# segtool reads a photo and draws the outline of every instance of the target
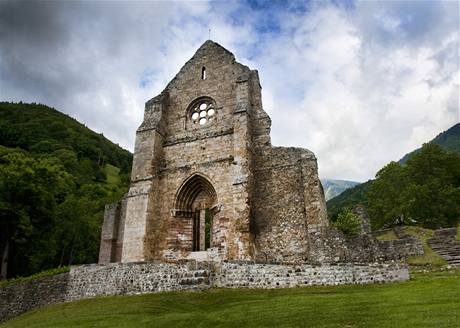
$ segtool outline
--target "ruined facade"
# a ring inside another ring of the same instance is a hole
[[[99,263],[193,258],[204,259],[212,257],[229,260],[309,261],[319,250],[312,250],[311,239],[322,234],[328,227],[323,191],[318,175],[316,158],[312,152],[298,148],[272,147],[270,139],[271,120],[262,107],[260,82],[258,72],[236,62],[234,55],[216,43],[208,40],[197,51],[161,93],[146,103],[143,122],[137,130],[130,188],[126,196],[118,203],[106,206]]]

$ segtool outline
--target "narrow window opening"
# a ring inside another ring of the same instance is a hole
[[[200,251],[200,220],[200,210],[196,209],[192,218],[193,227],[192,231],[193,235],[192,244],[192,251]]]
[[[202,67],[201,74],[201,79],[204,80],[206,79],[206,68],[204,67]]]
[[[212,246],[212,216],[211,211],[208,207],[205,211],[205,250],[206,250]]]

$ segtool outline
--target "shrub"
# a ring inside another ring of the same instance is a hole
[[[338,214],[336,222],[333,223],[336,228],[341,231],[347,236],[355,236],[359,234],[361,227],[361,221],[359,217],[349,209],[345,209]]]

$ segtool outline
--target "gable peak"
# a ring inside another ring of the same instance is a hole
[[[199,47],[195,54],[195,56],[204,55],[210,52],[222,52],[233,57],[234,59],[234,55],[228,50],[216,42],[215,42],[211,40],[207,40]]]

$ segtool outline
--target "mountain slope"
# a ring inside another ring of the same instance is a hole
[[[343,180],[329,179],[321,179],[321,182],[323,186],[326,200],[327,201],[335,197],[340,194],[347,189],[348,189],[357,185],[360,184],[359,182]]]
[[[129,173],[131,168],[132,154],[113,143],[102,135],[96,133],[69,116],[47,106],[39,104],[32,104],[0,102],[0,145],[13,148],[17,147],[35,154],[46,153],[51,153],[61,149],[71,149],[75,151],[79,160],[85,158],[101,166],[107,163],[120,168],[123,173]]]
[[[347,207],[352,207],[357,204],[361,204],[366,205],[367,200],[366,197],[367,191],[373,180],[369,180],[368,182],[362,183],[350,188],[345,190],[337,196],[327,201],[327,208],[329,217],[334,220],[339,212],[343,209]]]
[[[429,143],[438,145],[447,151],[454,152],[460,154],[460,123],[456,124],[447,130],[437,135],[433,140],[429,141]],[[406,163],[409,158],[415,153],[419,152],[421,148],[419,148],[407,154],[401,159],[399,161],[400,165]]]
[[[105,204],[118,200],[127,190],[132,159],[132,154],[113,143],[102,135],[92,131],[74,119],[46,105],[0,102],[0,255],[1,265],[0,278],[31,274],[47,269],[64,265],[96,262],[99,249],[100,232]]]

